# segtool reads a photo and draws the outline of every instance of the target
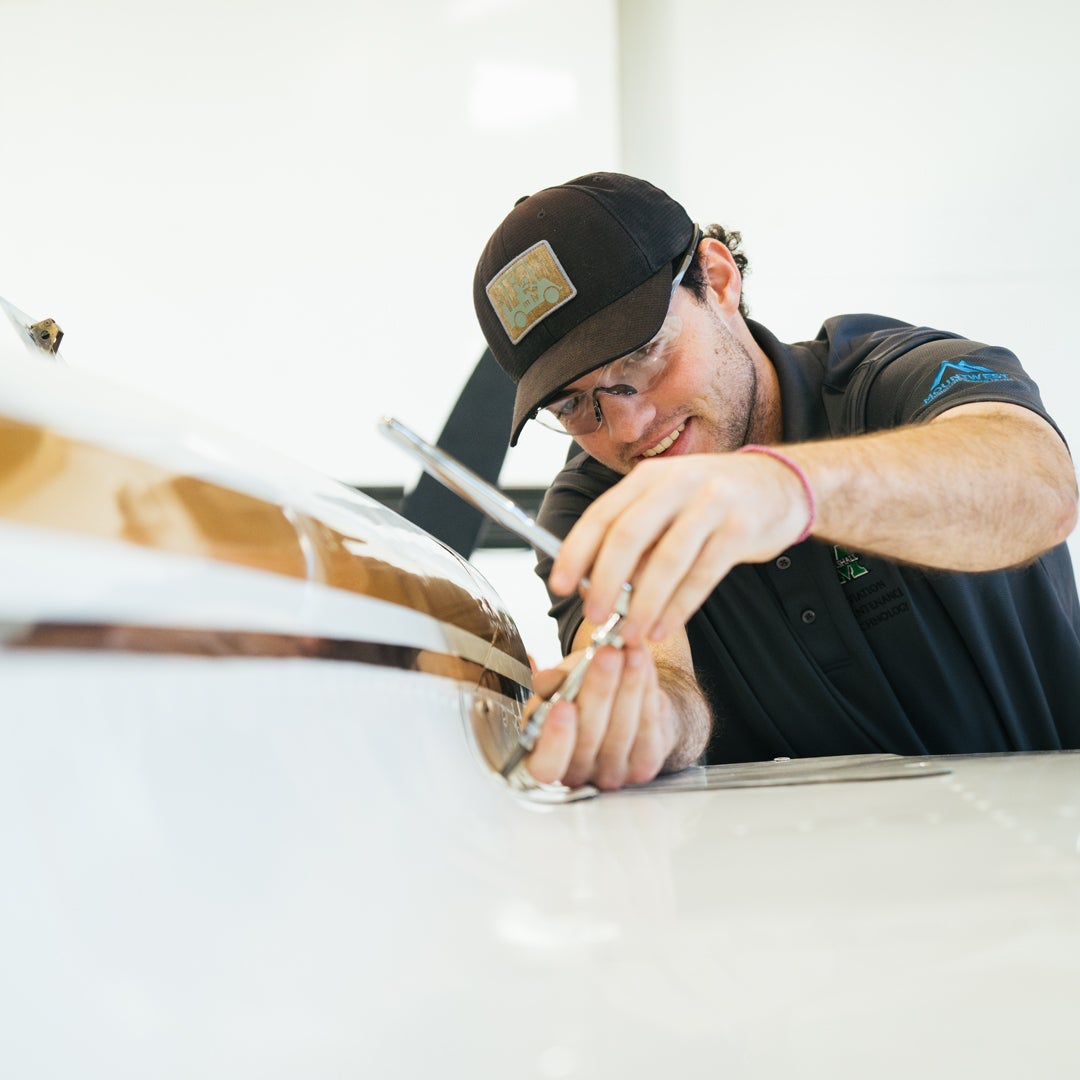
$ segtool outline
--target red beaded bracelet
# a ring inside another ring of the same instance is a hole
[[[748,444],[739,448],[738,452],[751,452],[762,453],[773,458],[786,466],[795,473],[802,485],[809,507],[809,518],[804,529],[794,543],[800,543],[808,538],[811,533],[816,520],[816,502],[813,491],[805,471],[793,460],[783,453],[773,447],[756,444]]]

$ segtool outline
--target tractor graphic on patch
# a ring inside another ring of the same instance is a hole
[[[524,328],[529,320],[529,314],[543,304],[554,306],[560,300],[561,294],[559,287],[548,277],[537,278],[524,273],[512,286],[516,301],[513,308],[506,304],[502,305],[507,321],[520,329]]]

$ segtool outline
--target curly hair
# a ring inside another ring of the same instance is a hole
[[[727,247],[744,280],[749,270],[749,262],[747,256],[741,250],[742,237],[740,232],[726,229],[715,223],[704,228],[702,237],[717,239]],[[699,303],[705,303],[706,285],[702,270],[700,255],[697,255],[687,269],[681,283],[683,287],[687,288]],[[749,309],[745,301],[745,293],[740,294],[739,312],[744,318],[748,316]]]

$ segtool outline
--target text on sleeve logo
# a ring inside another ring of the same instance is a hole
[[[957,361],[946,361],[941,364],[928,395],[922,404],[927,405],[956,385],[962,383],[1011,381],[1011,376],[997,372],[992,369],[963,360]]]

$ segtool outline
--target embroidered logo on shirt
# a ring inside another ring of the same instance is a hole
[[[486,287],[486,293],[510,340],[516,344],[539,323],[575,296],[577,291],[556,256],[549,242],[545,240],[537,243],[519,255],[500,270]]]
[[[835,568],[842,586],[847,586],[861,578],[867,578],[852,589],[843,591],[852,612],[863,634],[899,616],[909,613],[910,609],[903,583],[899,577],[894,576],[890,582],[888,571],[883,577],[872,563],[869,567],[864,564],[862,554],[851,552],[835,544],[833,550]]]
[[[927,405],[956,385],[965,382],[987,382],[1012,381],[1009,375],[997,372],[990,368],[974,364],[966,360],[945,361],[940,366],[935,379],[923,404]]]
[[[860,563],[861,555],[849,552],[840,546],[834,545],[833,550],[835,565],[841,585],[845,585],[854,580],[865,575],[870,572]]]

